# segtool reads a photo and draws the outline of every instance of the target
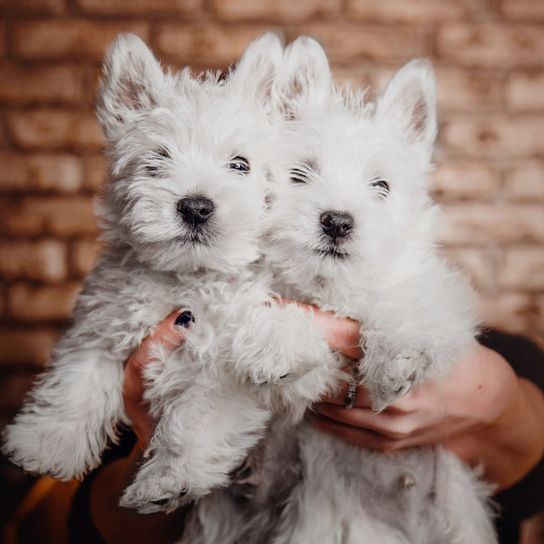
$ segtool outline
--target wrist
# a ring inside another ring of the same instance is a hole
[[[515,384],[512,388],[505,407],[495,419],[484,426],[479,433],[480,448],[476,447],[475,450],[481,449],[480,461],[483,465],[485,475],[491,482],[496,483],[501,490],[510,487],[523,478],[541,460],[544,449],[544,438],[538,416],[544,412],[544,398],[541,391],[533,384],[527,380],[516,377]]]

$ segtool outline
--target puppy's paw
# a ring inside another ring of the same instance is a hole
[[[172,512],[181,505],[190,502],[195,499],[188,488],[180,477],[179,472],[168,468],[155,466],[155,470],[140,470],[137,474],[133,483],[125,489],[119,503],[121,507],[135,509],[142,514],[147,514],[159,512]]]
[[[82,477],[85,473],[99,464],[102,450],[105,440],[101,441],[99,437],[87,437],[85,426],[75,425],[35,414],[29,413],[20,415],[17,422],[6,427],[2,436],[2,453],[14,463],[21,467],[27,472],[35,474],[47,474],[64,481]],[[94,447],[95,451],[90,447],[91,439]]]
[[[279,368],[270,370],[266,370],[258,368],[255,368],[250,370],[248,377],[250,382],[256,385],[267,385],[265,384],[275,385],[292,382],[301,375],[297,372],[292,372],[285,368]]]
[[[384,354],[381,360],[374,360],[372,365],[363,363],[362,368],[364,378],[363,382],[370,394],[373,410],[380,412],[392,404],[399,398],[408,393],[415,384],[419,383],[429,363],[428,359],[424,351],[413,349],[411,350],[404,350],[391,354]]]

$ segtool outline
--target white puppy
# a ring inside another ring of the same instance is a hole
[[[301,37],[287,48],[277,92],[279,106],[287,120],[274,177],[278,182],[274,192],[265,244],[266,261],[275,272],[277,292],[361,321],[365,355],[353,373],[353,385],[362,382],[370,393],[374,410],[383,410],[415,385],[430,379],[438,379],[471,348],[476,334],[478,319],[472,290],[465,280],[436,253],[435,241],[439,212],[428,196],[427,179],[437,127],[435,77],[428,61],[412,61],[397,73],[375,105],[367,103],[361,94],[334,86],[325,54],[315,41]],[[458,458],[440,448],[420,448],[388,455],[352,446],[303,424],[289,434],[281,417],[276,419],[269,437],[249,459],[246,480],[203,501],[197,513],[202,536],[186,542],[271,542],[275,544],[351,544],[368,543],[453,544],[490,544],[496,541],[484,484]],[[345,402],[353,401],[353,386]]]
[[[127,421],[122,402],[123,361],[157,323],[176,308],[191,309],[181,320],[188,328],[186,346],[167,358],[158,345],[154,350],[156,362],[149,366],[147,398],[158,423],[135,480],[125,493],[120,504],[148,512],[171,509],[229,482],[229,473],[236,468],[263,434],[273,404],[285,394],[314,398],[330,374],[311,371],[328,347],[302,310],[272,305],[267,281],[256,265],[265,212],[270,141],[274,133],[270,120],[270,90],[283,53],[278,38],[270,34],[253,43],[224,80],[211,73],[195,79],[187,69],[176,75],[165,72],[144,43],[135,36],[123,35],[108,51],[97,113],[106,135],[111,159],[111,180],[104,192],[99,211],[107,247],[77,301],[73,323],[56,347],[52,362],[31,393],[20,414],[6,430],[4,452],[25,469],[65,479],[80,477],[98,464],[109,441],[116,441],[118,423]],[[306,372],[318,377],[305,384]],[[336,361],[329,356],[331,370]]]

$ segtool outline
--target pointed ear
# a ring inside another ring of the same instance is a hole
[[[282,72],[278,82],[278,93],[279,108],[287,118],[297,117],[297,113],[300,109],[313,104],[318,105],[325,103],[330,96],[332,85],[332,79],[330,67],[325,52],[319,43],[315,40],[306,36],[301,36],[289,45],[285,51]]]
[[[165,77],[159,63],[145,43],[138,36],[131,34],[121,34],[109,47],[106,53],[103,71],[103,78],[100,84],[97,108],[97,115],[106,136],[109,140],[118,138],[120,130],[132,114],[154,108],[157,104],[158,98],[165,83]]]
[[[271,91],[281,63],[283,50],[279,37],[272,33],[267,33],[249,44],[236,65],[228,75],[227,80],[229,87],[237,94],[246,98],[250,104],[261,106],[270,103],[271,97]]]
[[[400,130],[403,137],[407,142],[425,145],[430,157],[437,130],[436,95],[436,79],[430,61],[419,59],[410,62],[400,69],[389,83],[382,97],[378,100],[376,116],[394,122]]]

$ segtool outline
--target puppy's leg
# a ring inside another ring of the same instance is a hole
[[[182,504],[207,495],[212,489],[227,485],[229,481],[229,475],[242,461],[249,451],[263,435],[270,416],[269,412],[262,409],[255,403],[254,399],[235,384],[220,380],[216,385],[201,376],[185,392],[170,390],[175,396],[161,401],[160,419],[145,456],[146,460],[137,473],[133,482],[124,492],[120,505],[135,508],[142,513],[173,510]]]
[[[3,452],[14,462],[28,471],[36,473],[46,473],[63,480],[81,477],[89,470],[97,466],[108,440],[115,440],[117,424],[123,413],[122,392],[123,368],[121,362],[112,360],[111,353],[97,349],[86,349],[81,345],[77,351],[68,347],[72,343],[68,337],[59,345],[51,370],[45,373],[31,392],[23,408],[13,423],[6,428]]]
[[[294,305],[281,307],[273,305],[252,308],[252,313],[245,317],[245,322],[233,336],[231,360],[236,372],[254,384],[277,383],[296,380],[315,368],[332,361],[331,351],[321,334],[313,324],[311,314]]]
[[[141,281],[136,289],[126,279],[131,277],[119,270],[119,263],[105,258],[87,278],[84,289],[78,298],[73,317],[73,324],[57,344],[50,364],[29,395],[21,411],[5,432],[4,453],[27,471],[50,474],[59,479],[70,479],[83,476],[87,471],[97,466],[108,440],[115,441],[118,421],[125,418],[122,398],[123,364],[131,349],[140,342],[150,324],[137,317],[132,319],[125,314],[124,308],[131,303],[131,296],[140,306],[146,290]],[[152,315],[149,319],[154,319],[153,313],[148,311],[144,316]]]
[[[366,351],[361,367],[364,383],[371,395],[374,410],[382,410],[423,380],[442,377],[451,366],[469,351],[477,331],[478,314],[472,290],[466,281],[440,260],[424,272],[394,287],[390,287],[373,306],[372,314],[367,321],[363,318],[362,334],[366,339]]]

